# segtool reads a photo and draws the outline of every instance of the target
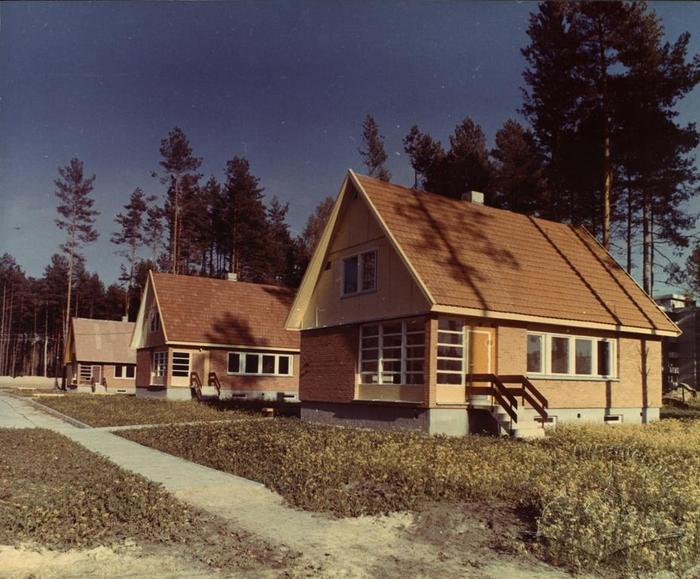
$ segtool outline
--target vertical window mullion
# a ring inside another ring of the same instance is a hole
[[[378,326],[378,346],[377,359],[378,381],[379,385],[384,383],[383,374],[383,324],[379,323]]]
[[[405,320],[402,324],[402,330],[401,337],[402,335],[401,354],[401,371],[400,384],[406,384],[406,373],[407,367],[406,356],[407,358],[406,349],[406,344],[407,340],[406,331],[406,325]]]

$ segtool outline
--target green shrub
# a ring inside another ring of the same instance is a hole
[[[124,437],[205,465],[264,483],[300,508],[349,516],[419,508],[424,501],[503,501],[532,514],[532,524],[537,538],[532,547],[548,560],[573,569],[613,569],[625,573],[665,569],[680,570],[700,560],[700,423],[669,421],[646,426],[560,428],[553,436],[533,443],[490,437],[451,438],[404,432],[386,432],[330,427],[291,420],[277,420],[191,426],[178,426],[123,432]]]

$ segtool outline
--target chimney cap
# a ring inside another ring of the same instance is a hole
[[[477,191],[468,191],[461,194],[461,199],[464,201],[484,205],[484,193]]]

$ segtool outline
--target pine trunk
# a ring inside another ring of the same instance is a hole
[[[643,195],[642,219],[643,223],[643,245],[642,249],[643,257],[643,290],[649,294],[651,289],[651,271],[650,252],[651,242],[650,225],[651,203],[649,191],[645,191]]]
[[[627,268],[626,266],[627,273],[631,275],[633,267],[632,260],[632,226],[633,214],[632,193],[628,176],[627,183],[627,220],[626,239],[627,261]]]

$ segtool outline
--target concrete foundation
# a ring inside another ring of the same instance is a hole
[[[262,390],[236,390],[222,389],[220,395],[220,400],[227,400],[234,399],[251,401],[255,400],[273,402],[286,402],[299,403],[298,392],[293,392]]]
[[[557,424],[577,424],[592,423],[617,424],[621,423],[628,424],[645,424],[659,420],[659,408],[556,408],[552,408],[548,410],[549,416],[553,417]]]
[[[190,388],[183,388],[179,387],[175,388],[168,388],[160,387],[156,388],[152,387],[136,387],[136,396],[139,398],[147,398],[180,401],[192,400],[192,394]]]

